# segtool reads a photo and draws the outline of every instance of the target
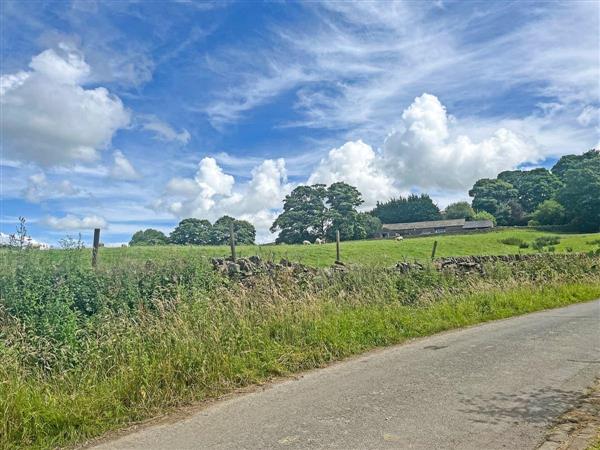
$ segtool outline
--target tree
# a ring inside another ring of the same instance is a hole
[[[578,230],[583,231],[595,232],[600,230],[600,167],[595,167],[591,163],[589,168],[587,164],[570,169],[563,174],[564,186],[557,194],[557,199],[561,205],[565,208],[566,213],[566,217],[572,227]]]
[[[486,211],[479,211],[478,213],[477,211],[473,217],[474,222],[475,221],[481,221],[488,220],[492,221],[492,222],[495,226],[497,222],[495,217],[493,215]]]
[[[237,244],[254,244],[256,236],[256,231],[254,226],[250,222],[243,220],[238,220],[230,216],[225,215],[218,219],[212,227],[211,240],[212,245],[227,245],[230,241],[230,225],[233,221],[235,238]]]
[[[494,216],[500,225],[511,225],[523,219],[522,208],[518,201],[518,191],[509,183],[505,181],[496,179],[480,179],[475,183],[473,187],[469,192],[469,196],[473,197],[472,206],[476,211],[486,211]]]
[[[561,180],[565,181],[568,170],[587,168],[597,172],[595,173],[600,173],[600,150],[592,149],[580,155],[566,155],[560,158],[558,162],[552,167],[551,172]]]
[[[324,238],[328,219],[327,214],[327,209],[325,203],[327,196],[327,191],[325,185],[321,184],[317,184],[310,186],[299,186],[284,198],[283,212],[276,219],[270,228],[271,232],[280,231],[279,235],[276,240],[277,243],[301,243],[305,240],[312,241],[318,237]]]
[[[381,231],[382,225],[381,221],[377,218],[368,213],[359,213],[358,218],[358,222],[359,224],[357,228],[360,234],[355,234],[354,239],[358,239],[373,238],[378,236]]]
[[[566,212],[563,206],[554,199],[544,201],[540,204],[532,215],[532,220],[529,225],[561,225],[565,223],[565,218]]]
[[[375,208],[371,212],[372,215],[380,219],[383,224],[396,223],[401,223],[437,220],[441,218],[441,214],[439,209],[427,194],[416,195],[411,193],[407,198],[401,197],[397,198],[393,198],[386,202],[382,203],[378,202]]]
[[[129,243],[130,246],[148,246],[165,245],[168,243],[168,239],[166,235],[162,232],[158,230],[149,228],[145,230],[140,230],[134,233]]]
[[[469,203],[465,201],[453,203],[447,206],[444,212],[444,217],[447,219],[461,219],[472,220],[475,214],[475,212]]]
[[[173,232],[170,233],[169,241],[174,244],[185,245],[211,245],[211,238],[212,226],[208,220],[192,218],[186,218],[180,222]]]
[[[366,232],[361,226],[357,209],[363,202],[360,192],[354,187],[343,182],[336,182],[329,186],[326,192],[327,198],[326,202],[329,207],[326,215],[328,219],[328,227],[325,234],[331,240],[335,239],[336,235],[336,231],[340,231],[340,239],[344,240],[363,239],[366,237]]]
[[[510,184],[517,190],[517,197],[516,199],[526,213],[530,213],[534,211],[539,204],[554,197],[558,191],[562,186],[561,180],[555,175],[543,168],[538,168],[533,170],[525,171],[518,170],[501,172],[497,178]]]

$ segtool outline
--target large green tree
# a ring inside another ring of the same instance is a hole
[[[364,239],[366,236],[366,232],[362,226],[357,209],[363,202],[361,194],[355,187],[343,182],[336,182],[329,186],[326,192],[327,198],[326,203],[329,207],[327,212],[328,224],[326,235],[329,240],[335,239],[336,235],[336,231],[340,231],[340,238],[343,240]]]
[[[517,200],[527,214],[534,211],[541,203],[554,197],[558,191],[562,186],[561,180],[555,175],[546,169],[541,168],[526,171],[518,170],[501,172],[497,178],[510,184],[517,190]]]
[[[558,201],[564,206],[567,219],[572,227],[580,231],[595,232],[600,231],[600,169],[585,167],[571,169],[566,171],[563,177],[565,185],[559,192],[557,196]]]
[[[441,218],[441,212],[430,197],[426,194],[417,195],[413,193],[407,197],[393,198],[386,202],[380,203],[378,202],[375,208],[370,213],[381,220],[382,224],[398,223],[417,222],[422,221],[437,220]]]
[[[165,245],[168,243],[168,239],[166,235],[160,231],[155,229],[140,230],[134,233],[129,243],[130,246],[146,246]]]
[[[512,184],[502,180],[485,178],[478,180],[469,192],[469,196],[473,197],[472,206],[477,211],[485,211],[493,215],[496,219],[499,225],[511,225],[519,221],[523,220],[523,212],[522,208],[518,202],[518,191],[514,188]]]
[[[324,238],[328,219],[326,203],[327,195],[327,190],[324,184],[316,184],[311,186],[298,186],[289,194],[284,199],[283,211],[276,219],[271,227],[271,232],[280,231],[276,241],[278,243],[301,243],[305,240],[312,241],[317,238]]]
[[[380,220],[376,217],[368,213],[360,212],[358,218],[358,226],[356,227],[358,234],[355,233],[355,239],[359,239],[372,238],[379,236],[382,228],[382,224]]]
[[[580,155],[566,155],[560,158],[558,162],[551,169],[552,173],[560,179],[565,181],[568,170],[587,168],[593,171],[600,172],[600,150],[592,149]]]
[[[532,220],[529,225],[560,225],[564,224],[566,215],[565,208],[560,203],[553,199],[551,199],[543,202],[539,205],[532,215]]]
[[[475,212],[469,203],[465,201],[453,203],[448,205],[444,211],[444,217],[447,219],[463,219],[472,220],[475,214]]]
[[[230,224],[233,223],[234,227],[235,239],[237,244],[254,244],[256,237],[256,231],[254,226],[250,222],[243,220],[238,220],[230,216],[225,215],[218,219],[214,224],[212,228],[211,243],[214,245],[224,245],[230,243]]]
[[[211,245],[212,224],[206,219],[186,218],[180,222],[176,228],[171,233],[169,237],[170,242],[174,244],[185,245]]]

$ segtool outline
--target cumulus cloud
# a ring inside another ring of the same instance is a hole
[[[29,66],[30,70],[1,76],[0,102],[3,112],[0,124],[4,142],[4,150],[7,157],[48,166],[81,161],[88,162],[97,159],[99,151],[107,145],[116,131],[129,123],[129,113],[119,98],[113,95],[104,87],[87,89],[82,86],[90,76],[90,68],[80,53],[72,47],[62,44],[56,49],[49,49],[32,58]]]
[[[495,176],[500,171],[513,168],[522,163],[539,161],[543,156],[534,143],[505,128],[498,129],[490,136],[476,142],[467,135],[457,133],[453,128],[457,120],[448,115],[445,108],[436,96],[425,93],[416,99],[402,114],[402,129],[390,134],[384,143],[383,164],[388,174],[401,186],[408,187],[415,186],[425,189],[429,188],[452,189],[458,190],[470,187],[478,178]]]
[[[59,230],[87,230],[97,228],[107,228],[107,223],[104,218],[94,215],[80,217],[70,214],[68,214],[62,217],[47,216],[43,222],[52,229]]]
[[[340,147],[330,150],[326,158],[322,159],[317,168],[308,178],[308,184],[322,183],[328,185],[338,181],[342,181],[354,186],[362,193],[365,208],[373,207],[378,200],[387,199],[399,193],[394,184],[394,180],[386,174],[383,166],[381,156],[377,154],[370,145],[359,140],[354,142],[348,142]]]
[[[142,116],[142,129],[153,132],[158,139],[165,141],[177,141],[182,144],[186,144],[191,140],[191,136],[187,129],[183,129],[179,133],[168,124],[160,120],[154,116]]]
[[[120,150],[116,150],[113,154],[114,163],[111,169],[110,173],[113,178],[124,180],[131,180],[139,178],[139,175],[133,166],[125,156]]]
[[[51,198],[68,197],[78,195],[81,191],[73,185],[70,181],[66,180],[55,182],[48,180],[44,173],[40,172],[32,175],[28,178],[27,185],[23,192],[23,196],[29,201],[35,203]]]
[[[276,216],[276,212],[281,208],[282,200],[291,189],[292,185],[287,182],[285,163],[283,159],[265,160],[252,169],[250,181],[236,184],[234,177],[224,172],[213,157],[205,157],[200,162],[194,178],[175,177],[168,182],[163,196],[153,205],[155,209],[168,211],[178,217],[191,217],[206,218],[213,221],[223,215],[228,214],[253,223],[257,229],[259,242],[269,239],[268,229]]]

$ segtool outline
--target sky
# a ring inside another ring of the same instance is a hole
[[[298,184],[344,181],[357,187],[364,197],[364,211],[394,196],[428,192],[441,208],[454,201],[468,200],[468,190],[476,180],[513,168],[551,167],[558,157],[600,146],[600,3],[595,1],[543,2],[527,1],[337,2],[51,1],[3,0],[0,4],[0,126],[0,233],[13,233],[19,216],[25,216],[32,238],[55,245],[64,237],[81,235],[89,242],[94,227],[102,227],[102,240],[108,245],[125,244],[136,230],[152,227],[168,233],[186,216],[214,220],[227,213],[255,224],[259,243],[275,240],[268,229],[282,207],[282,199]]]

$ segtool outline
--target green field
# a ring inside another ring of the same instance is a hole
[[[191,403],[218,396],[235,388],[323,365],[370,349],[454,328],[600,297],[600,252],[589,256],[583,253],[599,248],[600,234],[561,234],[553,253],[544,248],[545,256],[512,263],[498,261],[486,263],[485,272],[460,275],[436,270],[427,263],[423,271],[382,270],[379,266],[390,266],[400,259],[429,259],[433,240],[438,239],[438,256],[481,254],[531,253],[538,250],[500,243],[508,237],[530,242],[539,237],[558,235],[527,230],[508,229],[482,234],[456,235],[407,239],[342,242],[342,259],[349,263],[348,270],[293,274],[283,270],[256,276],[249,285],[224,277],[212,269],[208,257],[227,255],[228,247],[161,247],[101,248],[99,267],[90,268],[90,250],[50,251],[1,250],[0,259],[0,448],[53,448],[72,444]],[[276,260],[283,257],[314,266],[329,266],[335,258],[335,244],[319,246],[285,245],[243,246],[238,249],[239,256],[259,255]]]
[[[501,243],[502,239],[515,237],[530,243],[540,236],[559,236],[561,240],[555,247],[556,253],[563,253],[570,249],[574,252],[586,252],[600,247],[600,233],[590,234],[575,234],[543,232],[529,229],[508,228],[486,233],[480,233],[409,238],[402,241],[388,240],[349,241],[341,243],[341,260],[347,263],[375,266],[390,266],[401,260],[425,260],[430,258],[434,240],[438,242],[436,257],[479,255],[496,255],[538,252],[531,247],[525,249]],[[129,259],[138,260],[190,257],[190,258],[224,256],[229,255],[229,246],[165,246],[154,247],[102,248],[100,252],[100,264],[109,265],[121,263]],[[267,259],[278,260],[282,258],[316,267],[327,267],[333,263],[336,255],[334,242],[322,245],[273,245],[239,246],[237,250],[238,256],[258,255]],[[84,257],[89,259],[89,254]]]

